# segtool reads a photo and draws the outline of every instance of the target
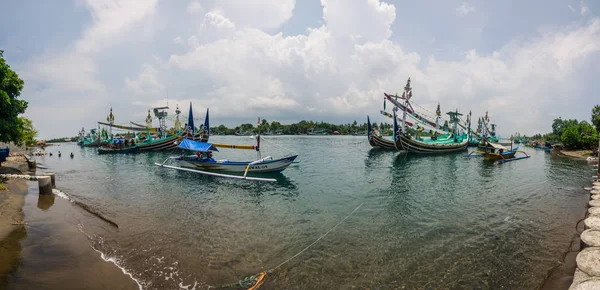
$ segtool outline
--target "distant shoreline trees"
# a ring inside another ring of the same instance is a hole
[[[254,125],[250,123],[242,124],[233,128],[229,128],[223,124],[216,127],[211,127],[211,134],[218,135],[240,135],[262,133],[260,134],[287,135],[297,135],[306,134],[323,135],[325,134],[330,135],[334,134],[338,135],[351,135],[355,134],[362,135],[367,135],[367,123],[359,124],[355,121],[347,124],[335,124],[324,122],[316,122],[303,120],[297,123],[293,123],[288,125],[284,125],[277,121],[272,121],[270,124],[267,120],[262,119],[259,125]],[[384,134],[388,133],[391,134],[392,129],[392,125],[387,123],[381,123],[373,122],[371,128],[379,130]]]
[[[567,119],[557,118],[553,120],[551,133],[534,135],[529,138],[531,140],[543,140],[552,144],[562,143],[565,148],[570,149],[593,149],[598,147],[598,132],[600,132],[600,105],[596,105],[592,110],[591,118],[592,124],[584,120],[582,122],[575,119]]]

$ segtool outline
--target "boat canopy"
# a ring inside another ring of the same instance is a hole
[[[183,139],[183,141],[179,144],[178,148],[185,149],[195,151],[203,152],[212,151],[218,151],[218,149],[210,143],[203,142],[190,140],[188,139]]]
[[[501,149],[502,150],[507,150],[509,149],[497,143],[495,143],[487,142],[486,145],[487,148],[491,148],[499,150]]]

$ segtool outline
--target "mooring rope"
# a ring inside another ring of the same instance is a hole
[[[207,290],[208,289],[217,289],[222,288],[241,287],[246,288],[254,290],[261,286],[267,274],[271,274],[276,270],[300,255],[306,251],[325,237],[335,229],[346,220],[360,208],[364,203],[364,202],[359,205],[349,214],[343,218],[343,219],[321,236],[299,252],[283,262],[271,269],[266,271],[263,271],[255,275],[249,276],[237,282],[232,283],[213,286],[208,286]]]
[[[283,146],[276,144],[278,143],[272,142],[271,141],[269,136],[269,138],[265,138],[265,137],[261,135],[261,141],[265,141],[269,143],[269,144],[282,150],[282,152],[286,152],[286,151],[291,153],[295,155],[299,155],[298,153],[293,150],[288,148],[284,148]]]

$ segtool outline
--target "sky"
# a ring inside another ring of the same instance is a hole
[[[337,123],[365,122],[368,114],[374,122],[387,121],[379,112],[383,106],[383,93],[401,93],[409,76],[412,81],[414,103],[431,112],[440,104],[443,112],[457,110],[478,117],[488,111],[501,136],[514,133],[531,134],[551,131],[551,122],[556,117],[590,120],[592,106],[600,102],[598,77],[600,70],[600,2],[566,0],[496,1],[302,0],[173,0],[64,0],[52,1],[22,0],[0,3],[0,17],[6,25],[0,25],[0,46],[6,60],[25,82],[21,97],[30,103],[26,113],[40,132],[40,138],[75,136],[81,127],[89,128],[104,120],[112,106],[116,123],[143,122],[149,108],[169,105],[171,118],[178,104],[185,117],[191,101],[197,119],[201,120],[209,107],[211,126],[222,124],[232,127],[244,123],[254,123],[257,117],[286,124],[303,120]]]

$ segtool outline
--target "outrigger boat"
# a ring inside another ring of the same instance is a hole
[[[394,150],[394,151],[398,150],[396,147],[396,143],[392,140],[384,139],[379,133],[379,132],[374,130],[371,125],[369,116],[367,116],[367,128],[368,132],[367,134],[369,142],[372,147],[390,150]]]
[[[478,125],[476,131],[470,130],[469,128],[469,146],[476,146],[483,145],[482,140],[486,140],[493,143],[499,143],[499,138],[496,134],[496,124],[489,124],[489,118],[487,110],[484,117],[478,119]]]
[[[274,159],[270,156],[261,159],[260,146],[260,135],[256,135],[257,145],[214,144],[186,139],[182,140],[178,147],[182,149],[182,155],[168,158],[162,163],[154,163],[158,166],[167,168],[213,176],[230,178],[248,180],[276,182],[275,178],[264,178],[247,176],[248,173],[267,173],[280,172],[286,169],[297,157],[297,155],[291,155],[278,159]],[[245,161],[241,162],[226,160],[215,160],[212,156],[212,151],[218,151],[218,148],[257,150],[258,159],[253,161]],[[175,160],[179,162],[180,166],[166,165],[170,160]],[[197,152],[195,155],[184,155],[185,150]],[[243,173],[243,175],[226,174],[221,172]]]
[[[113,139],[111,144],[106,144],[98,148],[98,154],[111,154],[122,153],[120,154],[127,153],[136,153],[139,149],[133,144],[133,140],[129,141],[125,139]]]
[[[498,143],[491,142],[486,139],[480,145],[478,150],[473,151],[466,156],[471,157],[482,157],[486,161],[498,161],[499,163],[503,163],[513,161],[529,158],[530,156],[525,152],[521,150],[518,150],[518,147],[512,148],[512,138],[511,136],[511,148],[509,149]],[[522,153],[526,156],[515,157],[515,153]]]
[[[415,112],[410,101],[412,94],[412,90],[409,77],[402,96],[394,96],[384,93],[385,101],[391,102],[395,107],[393,110],[394,113],[392,117],[395,123],[397,122],[396,111],[400,109],[403,113],[401,120],[401,127],[395,130],[394,137],[395,146],[399,150],[405,150],[411,153],[429,154],[454,152],[466,149],[468,142],[468,137],[466,133],[460,132],[458,128],[461,114],[456,111],[447,113],[450,117],[450,122],[454,124],[451,129],[446,121],[443,125],[439,124],[441,116],[441,112],[438,105],[435,122]],[[433,128],[429,130],[431,137],[423,137],[418,135],[427,128]],[[466,128],[470,128],[470,115],[468,115]],[[415,131],[415,135],[409,134],[408,127]],[[407,120],[407,116],[413,119],[414,123]],[[402,100],[401,104],[398,99]]]
[[[131,122],[132,126],[114,124],[114,117],[112,113],[112,107],[106,122],[97,122],[110,128],[110,139],[102,147],[102,153],[126,153],[156,151],[169,151],[177,148],[177,144],[183,139],[199,140],[204,142],[208,141],[210,135],[209,122],[209,112],[207,108],[205,122],[198,133],[194,126],[192,104],[190,103],[188,122],[184,129],[178,116],[181,112],[177,106],[175,125],[173,131],[170,135],[167,129],[166,122],[167,112],[165,111],[168,107],[153,108],[154,114],[159,120],[159,128],[152,127],[152,117],[149,109],[146,121],[146,125],[143,125]],[[137,137],[132,142],[135,148],[130,150],[123,150],[123,148],[118,148],[114,150],[112,142],[112,128],[131,131],[138,132]],[[146,138],[142,140],[142,133],[146,132]]]

